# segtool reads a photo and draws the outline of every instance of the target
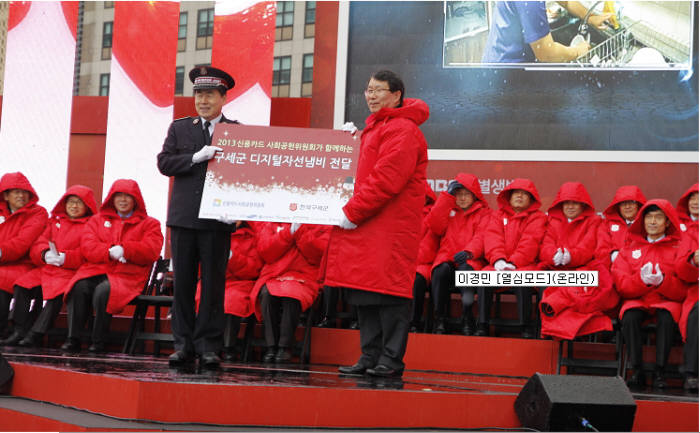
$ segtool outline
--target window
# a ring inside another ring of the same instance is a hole
[[[214,8],[198,10],[197,29],[197,34],[196,49],[208,49],[212,47],[213,24],[214,20]]]
[[[104,1],[103,3],[104,9],[109,9],[114,8],[114,1]]]
[[[178,35],[178,52],[186,51],[187,30],[188,16],[188,12],[181,12],[179,16]]]
[[[275,38],[276,41],[287,40],[291,40],[293,36],[294,6],[294,1],[277,1],[277,8]]]
[[[102,48],[101,57],[102,60],[109,60],[111,57],[112,39],[113,21],[103,22]]]
[[[272,93],[272,97],[288,97],[289,95],[291,68],[291,56],[286,56],[282,57],[275,57],[273,63],[273,70]]]
[[[99,95],[102,96],[109,96],[109,92],[110,74],[100,74],[100,82]]]
[[[313,54],[304,54],[303,58],[302,71],[302,78],[301,97],[310,97],[312,94],[313,65]]]
[[[305,17],[304,38],[313,38],[315,34],[315,25],[316,5],[316,1],[306,1]]]
[[[183,94],[184,86],[184,81],[185,67],[183,66],[177,66],[176,68],[175,81],[175,92],[174,90],[175,95],[181,95]]]

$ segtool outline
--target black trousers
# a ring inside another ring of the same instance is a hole
[[[510,288],[515,292],[517,303],[519,324],[526,325],[531,322],[532,298],[532,288],[528,287],[514,287]],[[479,316],[478,320],[479,324],[488,325],[490,320],[490,315],[493,298],[493,289],[490,287],[480,286],[476,289],[479,301]]]
[[[337,306],[342,293],[343,299],[347,298],[342,288],[339,287],[323,286],[322,297],[323,317],[331,320],[337,317],[338,310]],[[357,316],[357,312],[354,305],[349,305],[350,311],[353,320],[356,320]]]
[[[405,366],[403,359],[406,351],[411,315],[411,299],[397,298],[396,303],[380,305],[357,305],[360,334],[360,339],[362,354],[358,363],[369,368],[382,364],[394,369],[403,370]]]
[[[22,337],[28,332],[34,320],[39,314],[43,303],[41,286],[26,288],[16,285],[14,287],[14,294],[15,302],[13,319],[14,323],[14,332],[19,333]],[[34,300],[34,304],[32,307],[32,300]]]
[[[225,275],[230,247],[230,232],[214,230],[197,230],[171,226],[171,240],[174,277],[174,294],[171,323],[175,349],[201,354],[207,352],[217,352],[221,350],[225,323],[224,310]],[[201,293],[199,311],[195,314],[195,296],[197,285],[197,278],[201,268]]]
[[[232,349],[235,345],[240,328],[242,318],[238,316],[229,314],[225,314],[225,321],[226,323],[224,331],[224,340],[223,345],[225,349]]]
[[[46,302],[30,330],[30,333],[41,335],[46,334],[53,325],[61,310],[63,303],[63,295],[59,295],[54,298],[47,301]]]
[[[696,377],[698,376],[698,341],[699,337],[698,332],[698,303],[696,303],[689,314],[687,326],[686,342],[684,346],[684,358],[685,374]]]
[[[77,281],[71,290],[67,300],[68,320],[68,340],[80,340],[80,333],[87,323],[91,307],[94,311],[95,315],[91,339],[92,343],[106,343],[106,338],[109,331],[109,327],[112,316],[106,312],[106,308],[109,297],[110,289],[109,281],[104,274]]]
[[[651,316],[642,309],[630,309],[625,312],[622,319],[622,331],[624,340],[627,347],[628,363],[632,368],[637,369],[641,368],[643,363],[642,352],[642,337],[641,326],[644,319]],[[665,367],[671,350],[673,337],[676,325],[670,313],[664,309],[656,309],[656,364],[657,368],[661,369]]]
[[[429,290],[427,280],[421,274],[417,273],[414,281],[413,290],[412,316],[411,323],[414,326],[418,327],[422,319],[424,307],[425,295]]]
[[[295,342],[295,332],[298,325],[301,312],[301,303],[297,299],[286,297],[280,297],[272,295],[268,291],[267,286],[262,286],[260,293],[261,305],[263,316],[263,323],[266,346],[269,348],[281,347],[279,348],[290,348],[294,346]]]
[[[443,318],[447,316],[448,312],[450,293],[456,289],[455,280],[455,267],[449,262],[444,262],[436,267],[432,273],[431,284],[435,315],[436,318]],[[461,294],[462,310],[462,316],[471,317],[471,310],[475,297],[475,287],[458,287]],[[474,269],[469,266],[468,270]]]

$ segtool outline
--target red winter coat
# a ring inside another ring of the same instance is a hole
[[[234,315],[244,318],[249,316],[254,312],[250,295],[263,266],[263,262],[257,250],[255,228],[257,223],[248,222],[239,227],[231,235],[231,257],[228,262],[226,272],[224,310],[226,314]],[[199,305],[201,286],[201,281],[198,285],[196,297],[197,308]]]
[[[94,276],[105,274],[110,282],[110,293],[106,310],[110,314],[119,314],[132,299],[140,294],[148,278],[153,262],[158,259],[163,243],[159,220],[148,216],[138,184],[132,179],[119,179],[114,182],[98,213],[90,218],[81,240],[81,251],[86,260],[69,283],[70,291],[77,281]],[[113,196],[118,192],[130,194],[135,199],[135,207],[131,216],[122,220],[113,205]],[[109,257],[109,248],[120,244],[124,249],[124,258],[128,261],[124,264]]]
[[[439,244],[439,239],[432,234],[427,224],[427,218],[436,200],[436,196],[431,187],[426,183],[426,188],[425,205],[423,209],[423,216],[421,228],[421,239],[418,252],[418,262],[416,272],[422,275],[429,284],[430,281],[430,272]]]
[[[473,257],[466,262],[476,270],[483,268],[487,264],[484,255],[484,234],[489,223],[491,215],[491,210],[483,197],[477,176],[460,172],[455,179],[473,194],[476,200],[466,211],[457,206],[455,197],[445,191],[441,192],[436,203],[427,218],[428,226],[434,235],[440,237],[440,245],[431,270],[445,262],[453,262],[454,255],[460,251],[469,251]]]
[[[603,213],[604,220],[600,224],[597,235],[596,258],[603,262],[609,269],[611,265],[611,252],[620,250],[624,247],[628,228],[627,223],[619,213],[618,207],[621,202],[633,200],[637,202],[640,209],[646,202],[646,198],[637,186],[629,185],[618,188],[611,202]]]
[[[97,212],[97,207],[92,189],[82,185],[74,185],[67,190],[54,207],[46,228],[31,248],[30,253],[31,259],[37,267],[33,270],[18,280],[17,285],[28,288],[41,285],[43,300],[52,299],[67,292],[70,287],[68,284],[75,274],[77,270],[85,261],[80,249],[81,239],[90,217]],[[66,212],[66,200],[72,195],[80,198],[86,206],[87,210],[85,216],[75,219],[69,218]],[[44,253],[49,250],[49,241],[53,242],[59,252],[65,253],[65,263],[59,267],[47,264],[44,260]]]
[[[548,210],[548,219],[544,238],[539,252],[540,268],[558,270],[577,269],[593,261],[596,243],[596,233],[601,220],[595,213],[592,202],[584,186],[578,182],[567,182],[561,186],[552,204]],[[569,223],[562,210],[562,203],[571,200],[584,203],[583,211],[579,216]],[[553,260],[558,248],[567,249],[571,255],[571,260],[569,264],[564,266],[555,266]]]
[[[688,316],[694,305],[698,303],[698,282],[699,276],[697,264],[693,264],[692,257],[699,247],[698,242],[698,230],[688,230],[682,233],[682,239],[679,248],[679,254],[676,261],[676,272],[680,280],[688,284],[688,291],[685,300],[683,301],[681,315],[679,322],[679,327],[684,341],[686,340]]]
[[[696,183],[687,190],[679,200],[676,207],[677,212],[680,223],[681,232],[687,232],[697,240],[698,238],[698,220],[693,221],[690,216],[688,206],[688,201],[691,195],[698,192],[698,183]]]
[[[418,126],[427,120],[429,113],[428,106],[422,101],[415,99],[404,99],[403,106],[395,108],[384,108],[368,117],[362,137],[354,194],[343,209],[347,218],[359,227],[352,230],[345,230],[338,227],[333,228],[327,253],[321,266],[321,275],[325,285],[333,287],[347,287],[412,299],[412,289],[415,277],[423,207],[425,203],[425,191],[427,159],[427,144]]]
[[[484,238],[485,256],[492,267],[497,260],[502,259],[515,265],[517,269],[535,269],[540,244],[544,236],[546,220],[545,214],[539,210],[541,203],[537,190],[533,182],[528,179],[519,178],[514,180],[500,192],[497,198],[499,210],[493,212]],[[529,208],[516,214],[509,203],[511,191],[517,189],[524,190],[530,193],[533,198]]]
[[[12,213],[5,199],[0,199],[0,290],[12,293],[16,281],[35,267],[30,257],[29,252],[32,245],[41,234],[45,228],[48,216],[47,210],[37,204],[38,196],[28,180],[21,172],[4,174],[0,180],[0,194],[10,189],[22,189],[31,192],[28,201],[23,207]]]
[[[667,200],[659,199],[654,199],[647,202],[639,212],[639,216],[629,229],[629,244],[621,250],[612,267],[612,271],[616,287],[623,301],[620,313],[620,319],[628,309],[637,308],[652,311],[657,308],[667,309],[677,323],[680,319],[681,311],[681,302],[685,299],[687,292],[687,286],[677,276],[675,269],[681,237],[678,219],[672,206]],[[653,243],[648,242],[642,216],[645,209],[652,205],[657,205],[665,214],[672,224],[666,230],[665,237]],[[663,282],[658,286],[649,286],[641,280],[640,268],[648,262],[654,264],[658,263],[664,276]]]
[[[318,281],[319,265],[328,244],[330,226],[303,224],[292,235],[290,231],[291,223],[262,223],[258,233],[257,250],[265,263],[250,295],[252,306],[258,319],[263,317],[258,295],[263,285],[267,285],[267,289],[272,296],[293,298],[299,300],[303,311],[309,308],[318,294],[320,286]]]

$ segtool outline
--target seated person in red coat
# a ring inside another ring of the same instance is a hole
[[[319,291],[318,273],[321,260],[328,243],[330,226],[265,222],[258,233],[257,248],[264,264],[250,297],[257,318],[263,321],[267,350],[262,361],[267,363],[275,361],[281,363],[291,360],[291,350],[295,343],[295,331],[298,325],[300,313],[311,306]]]
[[[432,233],[440,238],[438,251],[432,267],[431,282],[435,310],[435,333],[442,334],[446,333],[446,318],[448,314],[450,293],[455,287],[455,270],[479,270],[487,263],[483,256],[483,235],[489,222],[491,211],[483,197],[477,176],[460,172],[448,185],[448,190],[442,192],[427,218],[427,223]],[[475,287],[460,287],[462,304],[462,334],[472,335],[475,325],[472,310],[474,299]]]
[[[698,248],[698,184],[694,184],[681,198],[676,208],[681,222],[681,230],[686,229],[683,233],[676,265],[676,272],[679,278],[689,285],[686,297],[683,302],[679,326],[684,343],[684,371],[685,375],[684,388],[689,391],[698,391],[698,266],[700,262]]]
[[[667,200],[655,199],[647,202],[640,211],[640,215],[629,229],[629,244],[622,249],[613,264],[612,271],[616,287],[622,299],[620,315],[624,340],[627,346],[628,363],[632,368],[632,375],[627,385],[643,387],[647,384],[643,369],[641,327],[644,320],[655,318],[657,323],[656,334],[656,368],[653,386],[661,389],[667,385],[663,372],[671,349],[674,332],[681,315],[681,303],[685,298],[688,290],[686,285],[677,277],[675,269],[681,233],[675,210]]]
[[[0,335],[8,335],[8,323],[9,307],[15,288],[15,284],[18,279],[35,267],[31,260],[29,253],[31,246],[44,230],[48,215],[45,209],[37,204],[38,196],[28,180],[22,173],[17,172],[4,174],[0,180],[0,189],[2,196],[0,203]],[[11,335],[8,339],[15,340]]]
[[[553,203],[548,210],[548,220],[544,238],[539,252],[540,268],[546,270],[591,270],[598,271],[598,287],[549,287],[545,289],[540,306],[541,314],[541,334],[563,339],[572,339],[579,336],[612,329],[612,319],[605,313],[617,306],[619,299],[613,287],[611,276],[606,266],[594,258],[597,231],[601,220],[596,214],[591,200],[583,184],[576,182],[567,182],[561,186]]]
[[[640,208],[646,203],[646,198],[638,187],[633,185],[629,185],[618,188],[611,202],[603,213],[604,219],[600,225],[597,235],[596,257],[610,268],[618,254],[620,249],[624,246],[628,228],[634,221]]]
[[[423,219],[421,229],[421,241],[419,246],[418,261],[416,268],[416,275],[413,288],[413,307],[412,318],[409,332],[417,332],[421,326],[424,308],[425,293],[429,293],[430,275],[430,270],[436,255],[439,244],[439,238],[432,233],[429,228],[427,222],[427,217],[432,209],[436,200],[436,196],[429,184],[426,182],[425,187],[426,191],[425,200],[425,204],[423,208]]]
[[[68,189],[55,206],[44,231],[30,249],[30,255],[33,262],[37,267],[17,280],[15,288],[15,308],[14,312],[15,332],[4,344],[27,346],[38,346],[44,334],[49,330],[59,313],[63,304],[63,296],[69,287],[68,283],[84,261],[80,248],[80,240],[89,218],[96,213],[97,209],[92,190],[86,186],[74,185]],[[41,312],[32,326],[30,320],[30,303],[33,298]],[[53,243],[55,250],[51,249],[49,242]],[[47,302],[42,309],[42,300]]]
[[[79,352],[81,347],[80,334],[87,321],[91,306],[95,313],[94,323],[91,338],[92,343],[88,350],[93,353],[104,352],[112,314],[120,313],[129,302],[141,293],[150,273],[154,261],[158,259],[163,243],[163,237],[159,220],[148,216],[138,184],[131,179],[119,179],[114,182],[98,213],[90,218],[81,239],[81,251],[86,260],[68,284],[69,290],[66,295],[68,311],[68,338],[61,348],[65,352]]]
[[[498,194],[497,201],[500,210],[493,212],[484,240],[485,256],[491,265],[485,269],[500,271],[536,269],[536,261],[540,245],[545,232],[546,216],[540,209],[541,203],[537,189],[531,180],[519,178],[514,180]],[[485,336],[489,334],[489,320],[492,296],[492,288],[479,286],[477,290],[479,302],[479,310],[478,327],[475,335]],[[515,287],[519,320],[523,326],[530,324],[531,306],[531,287]],[[529,338],[533,335],[523,327],[523,337]]]
[[[256,229],[261,223],[246,221],[236,221],[236,229],[231,235],[231,247],[226,272],[226,277],[224,307],[226,322],[224,333],[224,359],[228,361],[235,361],[237,354],[235,344],[240,329],[241,319],[249,317],[254,312],[250,296],[263,265],[263,261],[257,250]],[[197,287],[196,299],[197,307],[199,306],[201,291],[201,282]]]

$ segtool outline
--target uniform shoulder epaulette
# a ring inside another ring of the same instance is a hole
[[[183,121],[184,120],[191,119],[190,115],[185,117],[179,118],[178,119],[174,119],[173,122]]]

